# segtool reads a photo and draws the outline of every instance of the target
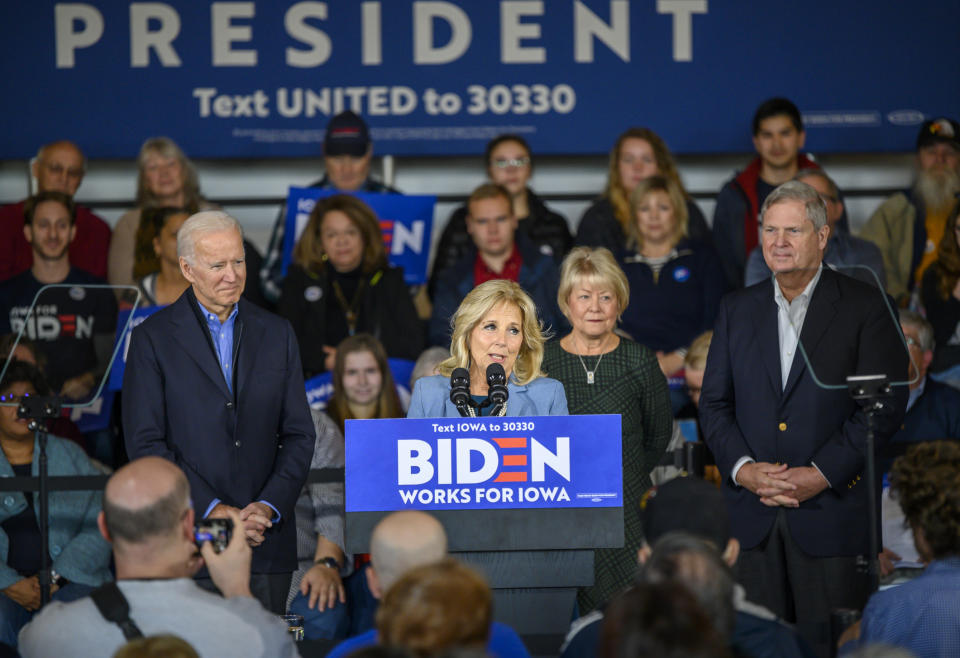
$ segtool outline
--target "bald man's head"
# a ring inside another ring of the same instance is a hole
[[[425,512],[409,510],[392,513],[381,520],[374,529],[371,539],[371,560],[381,587],[385,591],[401,576],[407,571],[415,567],[440,561],[447,554],[447,539],[443,526],[433,517]]]
[[[86,162],[83,154],[79,147],[72,142],[64,140],[47,144],[40,149],[33,164],[33,174],[37,181],[38,192],[57,191],[72,197],[82,181],[85,172]]]
[[[183,516],[189,505],[189,485],[182,471],[175,465],[167,460],[157,457],[145,457],[131,462],[114,473],[106,485],[103,504],[104,523],[111,540],[131,544],[140,543],[155,537],[172,536],[176,534]]]

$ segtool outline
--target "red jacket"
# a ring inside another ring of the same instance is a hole
[[[748,256],[758,243],[758,221],[760,208],[758,199],[757,188],[761,167],[761,159],[757,157],[741,172],[735,178],[733,183],[743,194],[747,202],[744,227],[745,254]],[[798,153],[798,169],[820,169],[819,165],[804,154]]]

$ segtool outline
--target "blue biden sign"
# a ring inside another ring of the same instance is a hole
[[[346,422],[346,512],[401,510],[558,508],[563,507],[619,507],[623,505],[620,419],[619,415],[507,418],[351,420]]]

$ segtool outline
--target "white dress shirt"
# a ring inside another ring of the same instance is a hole
[[[788,302],[783,294],[778,281],[774,278],[774,300],[778,308],[778,335],[781,369],[781,385],[783,390],[786,386],[798,346],[802,328],[813,292],[821,277],[823,267],[821,263],[812,279],[801,293]],[[731,473],[732,481],[739,486],[736,477],[741,467],[745,464],[756,461],[751,456],[743,456],[735,464]],[[819,470],[815,464],[810,464]]]

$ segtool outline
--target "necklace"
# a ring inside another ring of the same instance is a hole
[[[605,353],[602,350],[605,344],[606,340],[605,338],[604,343],[601,347],[601,352],[593,369],[589,370],[585,364],[583,357],[578,350],[577,355],[586,374],[587,384],[592,385],[596,382],[595,374]],[[572,341],[574,348],[577,349],[575,336]]]
[[[358,308],[365,286],[366,280],[361,278],[350,304],[346,301],[345,296],[339,282],[335,279],[331,282],[336,298],[344,313],[348,327],[349,336],[355,335],[358,316]]]
[[[476,409],[472,406],[468,406],[468,412],[471,417],[477,417]],[[506,415],[507,406],[508,405],[504,404],[501,409],[497,416],[502,417]]]

